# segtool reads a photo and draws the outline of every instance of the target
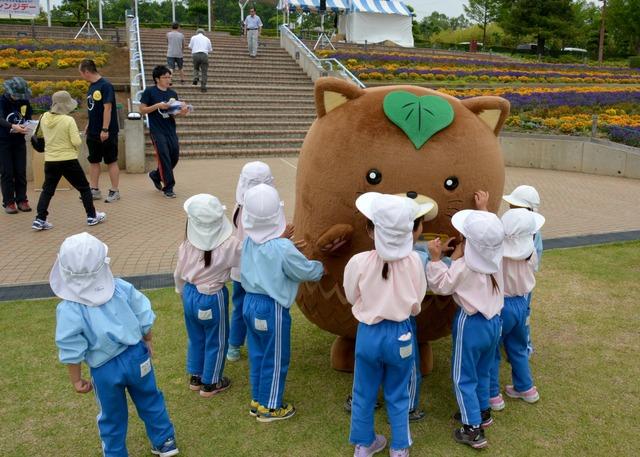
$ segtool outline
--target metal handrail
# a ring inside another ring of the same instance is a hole
[[[141,47],[141,43],[139,21],[139,17],[135,17],[132,21],[132,36],[135,31],[135,37],[134,37],[136,49],[133,55],[134,63],[137,63],[139,72],[132,78],[131,85],[136,88],[136,97],[132,102],[139,105],[140,101],[139,95],[146,89],[146,81],[144,67],[143,56]]]
[[[327,71],[337,71],[346,79],[350,80],[355,84],[361,88],[366,88],[365,84],[361,81],[352,73],[338,60],[334,58],[321,59],[316,56],[314,52],[309,49],[300,38],[291,31],[286,25],[281,25],[280,30],[284,34],[293,40],[293,41],[303,54],[307,56],[315,65],[318,69]],[[334,66],[338,69],[334,70]]]

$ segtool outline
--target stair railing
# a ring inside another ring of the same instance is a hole
[[[127,17],[128,32],[130,56],[130,80],[132,108],[138,112],[138,107],[142,93],[146,88],[144,65],[141,44],[139,22],[139,17]]]
[[[280,37],[281,47],[285,49],[296,61],[309,77],[314,81],[320,77],[327,76],[335,76],[352,82],[361,88],[366,88],[365,84],[361,81],[342,64],[339,60],[332,58],[319,59],[285,24],[280,27],[281,32]]]

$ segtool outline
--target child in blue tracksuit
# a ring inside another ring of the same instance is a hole
[[[179,248],[177,265],[174,275],[176,290],[182,297],[188,338],[187,359],[187,370],[190,375],[190,390],[199,391],[200,396],[208,398],[227,389],[231,383],[230,379],[223,376],[228,340],[228,292],[225,284],[229,280],[231,268],[240,266],[241,242],[232,235],[232,225],[224,213],[225,208],[216,197],[208,194],[199,194],[191,197],[184,203],[184,209],[188,216],[186,238]]]
[[[252,395],[250,414],[262,422],[290,419],[295,413],[295,407],[282,401],[289,364],[291,320],[289,310],[295,299],[300,281],[319,281],[325,271],[321,262],[307,260],[297,249],[291,240],[281,237],[286,228],[283,206],[276,189],[266,184],[258,184],[245,192],[242,221],[246,236],[243,245],[241,264],[241,281],[246,293],[243,307],[244,319],[247,326],[247,335],[249,350],[250,380]]]
[[[533,212],[538,212],[540,204],[540,195],[534,187],[527,185],[521,185],[515,188],[512,193],[508,195],[504,195],[503,198],[509,205],[511,209],[518,208],[525,208]],[[543,244],[541,232],[537,231],[534,236],[534,244],[537,257],[537,261],[535,267],[535,271],[539,271],[541,259],[543,251]],[[533,355],[534,349],[531,338],[530,325],[527,325],[527,337],[528,341],[527,346],[528,356]],[[527,303],[529,308],[528,321],[530,318],[530,308],[532,295],[530,292],[527,296]]]
[[[482,210],[462,210],[452,216],[452,225],[466,238],[454,249],[450,268],[441,261],[442,245],[439,238],[428,243],[431,259],[427,266],[427,279],[430,289],[439,295],[450,295],[459,306],[454,317],[452,332],[452,377],[454,390],[460,411],[455,416],[463,425],[454,431],[454,440],[478,449],[488,445],[483,429],[492,423],[489,401],[490,374],[501,329],[500,312],[503,306],[503,295],[502,260],[504,232],[501,222],[495,214],[485,211],[489,193],[480,191],[475,194],[476,206]]]
[[[426,291],[426,281],[422,261],[413,248],[414,221],[428,212],[434,205],[419,205],[410,198],[369,192],[362,195],[356,200],[356,207],[368,220],[369,230],[373,229],[375,249],[354,255],[345,267],[344,278],[344,288],[347,299],[352,305],[353,316],[359,321],[356,338],[350,442],[355,445],[354,457],[366,457],[385,449],[387,438],[374,432],[374,409],[378,390],[382,385],[392,436],[390,455],[395,457],[408,456],[412,442],[409,430],[409,416],[410,402],[409,381],[415,370],[414,356],[415,336],[409,318],[418,314]]]
[[[50,285],[55,294],[63,299],[56,308],[56,340],[60,361],[68,366],[70,380],[77,393],[87,393],[94,389],[99,409],[97,420],[104,457],[127,457],[126,442],[128,411],[125,391],[128,391],[140,417],[144,421],[153,454],[165,457],[177,455],[174,427],[169,418],[162,393],[157,387],[152,361],[151,328],[155,318],[149,300],[130,284],[120,279],[114,279],[108,264],[107,246],[91,235],[83,233],[67,238],[62,244],[56,261],[50,275]],[[84,360],[90,368],[91,382],[81,377],[81,364]]]
[[[529,305],[527,299],[535,285],[535,274],[537,259],[533,237],[540,229],[544,223],[544,216],[521,208],[508,210],[502,217],[505,234],[503,268],[505,301],[501,315],[503,323],[501,341],[512,369],[513,385],[507,385],[504,390],[509,397],[521,399],[529,403],[535,403],[540,398],[533,381],[529,364],[527,346]],[[500,390],[499,379],[499,371],[501,354],[498,346],[491,375],[490,396],[490,405],[493,410],[502,410],[505,406]]]
[[[242,207],[244,200],[244,194],[250,188],[262,183],[273,186],[274,179],[269,166],[265,162],[256,161],[246,163],[243,167],[237,184],[236,193],[236,205],[233,216],[233,223],[236,229],[236,236],[241,242],[246,238],[242,224]],[[240,350],[244,343],[247,331],[243,315],[243,304],[245,293],[241,283],[240,268],[236,267],[231,270],[231,278],[233,281],[232,301],[233,305],[229,338],[229,348],[227,354],[227,360],[232,361],[236,361],[240,359]]]

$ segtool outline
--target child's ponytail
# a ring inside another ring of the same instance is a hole
[[[489,276],[491,280],[492,286],[492,290],[494,294],[500,294],[501,292],[497,281],[495,278],[494,274],[490,274]]]
[[[388,262],[384,262],[383,268],[382,271],[382,278],[385,280],[389,279],[388,278],[388,273],[389,267]]]
[[[233,225],[236,227],[234,228],[238,228],[238,224],[237,220],[241,207],[240,205],[237,205],[232,219],[233,221]]]
[[[210,266],[211,262],[212,252],[211,250],[204,252],[204,260],[205,268]]]

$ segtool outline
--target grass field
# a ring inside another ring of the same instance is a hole
[[[637,355],[640,340],[638,299],[640,292],[640,242],[546,252],[533,299],[532,328],[536,352],[532,360],[533,375],[542,398],[535,406],[508,399],[505,411],[495,414],[496,422],[488,431],[490,447],[481,454],[496,456],[638,456],[635,440],[640,409],[640,365]],[[246,353],[241,362],[227,364],[226,375],[232,378],[233,388],[212,399],[203,399],[187,389],[187,378],[184,372],[185,334],[181,305],[171,289],[148,292],[158,317],[154,329],[155,369],[177,431],[182,456],[349,456],[353,451],[348,442],[349,418],[341,407],[351,385],[351,375],[332,371],[328,365],[328,351],[333,338],[308,322],[296,308],[293,313],[292,358],[285,397],[295,403],[299,413],[290,421],[262,425],[248,415],[249,392]],[[74,393],[63,364],[58,363],[54,340],[56,300],[0,303],[2,336],[0,391],[0,456],[101,456],[95,420],[97,408],[92,394],[82,395]],[[434,343],[435,371],[422,382],[422,399],[428,415],[425,421],[412,426],[414,456],[471,456],[478,452],[452,442],[450,415],[456,408],[449,376],[450,341],[446,339]],[[132,409],[128,439],[130,456],[151,455],[141,421]],[[385,412],[376,413],[377,430],[388,435]],[[502,369],[502,385],[508,380],[507,368]]]

